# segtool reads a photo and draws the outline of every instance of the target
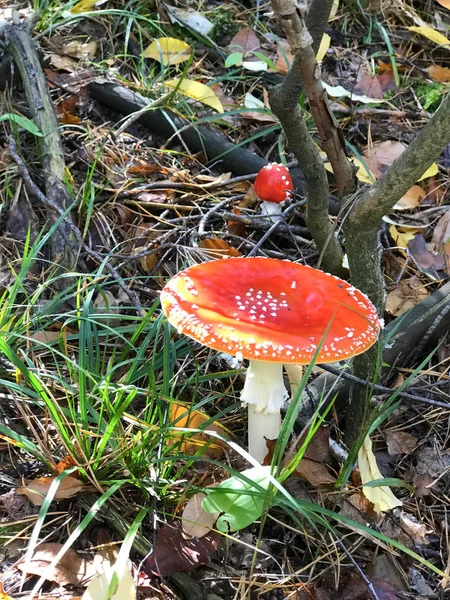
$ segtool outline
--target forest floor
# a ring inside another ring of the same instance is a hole
[[[287,452],[298,457],[296,467],[280,488],[253,487],[238,475],[250,467],[246,454],[246,419],[239,400],[246,367],[175,332],[160,310],[159,295],[167,281],[185,267],[213,259],[259,255],[318,267],[319,254],[305,223],[305,184],[269,102],[269,90],[286,76],[292,56],[268,5],[245,0],[166,3],[81,0],[78,4],[36,0],[33,6],[2,4],[0,15],[2,110],[0,140],[0,393],[0,600],[24,598],[103,600],[157,599],[380,600],[447,597],[449,591],[450,427],[450,377],[449,300],[450,253],[449,148],[383,219],[378,243],[386,282],[385,322],[394,344],[389,360],[380,351],[380,388],[370,391],[372,453],[368,462],[397,498],[397,508],[382,507],[367,490],[343,437],[348,388],[343,387],[325,415],[301,413],[286,436]],[[357,168],[358,188],[373,183],[401,154],[438,108],[450,82],[450,0],[335,0],[317,58],[333,114],[345,136],[347,151]],[[289,166],[296,190],[277,226],[262,214],[252,186],[258,171],[270,161]],[[239,492],[228,508],[236,523],[225,527],[204,509],[202,493],[231,477]],[[344,382],[345,369],[335,375],[318,367],[290,385],[297,403],[309,398],[318,381]],[[328,164],[331,220],[339,225],[333,174]],[[320,143],[305,97],[300,99],[312,137]],[[414,315],[428,314],[426,328],[414,329]],[[25,49],[32,38],[38,51],[36,64]],[[404,346],[395,345],[400,330]]]

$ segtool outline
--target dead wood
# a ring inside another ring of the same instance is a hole
[[[51,204],[47,208],[47,212],[50,222],[54,222],[60,218],[60,214],[52,208],[51,203],[57,206],[64,212],[68,211],[73,203],[73,199],[70,195],[64,182],[65,174],[65,163],[58,123],[46,81],[35,45],[29,35],[25,24],[19,24],[17,14],[12,24],[4,20],[0,26],[0,38],[5,49],[12,58],[20,73],[32,118],[42,134],[38,139],[42,155],[42,177],[44,181],[45,193]],[[76,262],[75,255],[65,240],[71,236],[67,223],[63,221],[52,237],[51,244],[51,261],[60,268],[60,273],[73,272]],[[69,280],[61,277],[58,284],[62,287],[66,287]]]

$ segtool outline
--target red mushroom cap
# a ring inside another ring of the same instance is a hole
[[[366,296],[343,280],[307,266],[271,258],[229,258],[205,263],[188,268],[172,278],[161,292],[162,308],[168,319],[179,331],[211,348],[244,358],[272,362],[306,364],[311,361],[324,335],[326,328],[331,325],[318,357],[319,362],[331,362],[352,357],[365,351],[377,340],[381,325],[375,308]]]
[[[290,198],[293,188],[293,183],[289,171],[284,165],[276,163],[269,163],[260,170],[254,182],[254,190],[256,194],[262,201],[273,202],[278,204]]]

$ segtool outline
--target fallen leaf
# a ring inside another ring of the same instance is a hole
[[[93,40],[89,42],[81,42],[74,40],[63,46],[63,52],[68,55],[73,57],[80,58],[86,58],[91,60],[95,58],[97,50],[97,42]]]
[[[417,185],[413,185],[406,193],[393,207],[394,210],[402,211],[405,210],[411,210],[418,207],[421,201],[425,196],[425,192],[421,186]]]
[[[220,513],[207,513],[202,507],[202,503],[206,496],[204,493],[198,493],[192,496],[185,506],[182,515],[182,527],[185,533],[193,537],[199,538],[209,533],[213,527]]]
[[[277,54],[277,58],[275,64],[276,72],[283,74],[287,73],[291,64],[293,60],[293,57],[290,51],[290,48],[287,40],[279,40],[278,43]]]
[[[242,237],[246,237],[246,228],[244,223],[240,221],[229,220],[227,223],[227,229],[230,234],[235,235]],[[233,206],[232,213],[238,216],[242,214],[240,210],[236,207]]]
[[[79,69],[79,62],[68,56],[63,56],[56,54],[52,53],[50,56],[50,62],[53,67],[58,70],[62,70],[72,72],[74,72]]]
[[[81,1],[77,3],[71,8],[70,12],[73,14],[78,14],[86,12],[92,10],[95,5],[99,0],[81,0]]]
[[[67,454],[61,461],[57,463],[54,469],[55,473],[59,474],[72,467],[77,466],[78,466],[78,464],[75,459],[71,456]],[[71,477],[74,478],[78,479],[76,471],[72,473]]]
[[[177,572],[194,570],[199,566],[207,563],[210,557],[216,550],[218,545],[219,535],[215,533],[211,533],[202,537],[201,539],[190,538],[186,538],[179,527],[168,525],[164,525],[157,531],[154,548],[154,551],[145,564],[145,568],[147,572],[151,571],[156,572],[163,577],[169,576]]]
[[[336,478],[330,474],[325,464],[303,457],[294,473],[300,478],[309,482],[312,486],[316,487],[324,485],[330,485],[336,483]]]
[[[359,102],[367,104],[370,103],[379,103],[385,101],[380,99],[367,97],[366,95],[360,95],[347,91],[344,87],[340,86],[332,86],[322,81],[323,86],[327,92],[329,96],[336,98],[348,97],[354,102]]]
[[[390,167],[399,156],[403,153],[407,146],[400,142],[393,140],[387,140],[368,146],[364,154],[364,161],[367,167],[377,180],[385,172],[389,166]],[[433,163],[423,174],[418,180],[419,181],[432,176],[438,172],[438,167],[436,163]]]
[[[414,487],[414,493],[415,497],[420,498],[426,497],[432,495],[435,489],[436,479],[428,474],[423,474],[419,473],[414,475],[412,483]]]
[[[56,477],[44,477],[32,480],[26,483],[26,485],[17,489],[15,493],[26,495],[35,506],[41,506],[55,478]],[[54,501],[57,501],[69,498],[77,494],[85,487],[83,483],[74,477],[66,476],[60,483],[54,497]]]
[[[222,104],[212,88],[197,81],[191,80],[185,78],[183,79],[177,79],[166,81],[164,85],[172,89],[176,89],[177,92],[213,108],[219,113],[223,113],[224,111]]]
[[[143,57],[153,59],[166,66],[179,64],[187,61],[190,57],[192,50],[188,44],[181,40],[174,38],[164,37],[155,40],[146,48],[142,54]]]
[[[407,454],[411,454],[417,446],[418,444],[417,440],[413,436],[407,432],[401,431],[394,431],[390,430],[386,432],[386,440],[388,452],[391,455]]]
[[[414,237],[418,230],[404,230],[393,225],[389,226],[389,232],[394,241],[396,246],[402,248],[408,248],[409,243]]]
[[[426,288],[417,277],[411,277],[411,278],[403,280],[398,284],[394,290],[390,291],[386,298],[385,311],[394,316],[400,316],[418,304],[429,296],[429,294]]]
[[[425,37],[436,44],[449,48],[450,46],[450,42],[444,35],[433,28],[429,26],[411,26],[407,29],[420,35]]]
[[[250,92],[246,92],[244,99],[244,104],[246,108],[250,109],[249,111],[245,111],[240,113],[240,117],[258,121],[263,122],[276,122],[277,120],[272,113],[264,112],[258,112],[261,111],[266,111],[270,110],[268,106],[266,106],[264,102],[254,96]]]
[[[338,590],[337,594],[334,594],[334,600],[366,600],[373,596],[369,592],[367,580],[363,579],[359,574],[355,573],[351,575],[350,579],[343,587]],[[401,596],[396,593],[400,591],[389,581],[375,577],[368,578],[373,591],[376,595],[377,600],[400,600]]]
[[[377,76],[364,75],[357,83],[354,88],[354,93],[360,95],[364,95],[372,98],[381,99],[383,98],[383,93],[380,82]]]
[[[96,574],[96,570],[92,562],[81,557],[75,550],[71,549],[67,550],[66,552],[55,566],[48,568],[62,547],[62,544],[56,543],[43,543],[38,546],[30,559],[25,562],[25,558],[16,565],[18,569],[29,574],[40,576],[44,576],[47,580],[56,582],[60,585],[86,585],[89,580]]]
[[[217,421],[211,423],[211,419],[207,414],[200,411],[190,409],[188,405],[176,402],[172,402],[170,416],[171,431],[167,433],[167,445],[171,446],[177,444],[180,452],[190,454],[201,453],[212,458],[220,458],[227,444],[216,438],[212,438],[207,434],[206,430],[210,430],[219,434],[226,439],[231,433]],[[204,429],[204,432],[197,432],[190,435],[184,431],[176,432],[176,428],[187,429]]]
[[[184,9],[164,4],[172,23],[176,22],[184,26],[188,26],[195,31],[203,35],[208,35],[214,26],[214,24],[210,21],[201,13],[191,8]]]
[[[61,332],[55,331],[47,331],[41,330],[43,331],[37,331],[32,333],[27,336],[27,340],[31,340],[38,343],[42,343],[49,344],[59,339],[61,335]]]
[[[198,245],[202,248],[208,251],[207,254],[212,258],[235,257],[241,256],[237,249],[232,247],[225,241],[219,238],[207,238],[200,241]]]
[[[445,259],[443,255],[434,253],[430,251],[423,235],[419,233],[415,235],[413,239],[409,241],[408,248],[412,257],[413,257],[420,268],[426,270],[432,268],[439,270],[445,269],[446,265]]]
[[[114,593],[110,596],[109,588],[115,573],[115,566],[104,560],[101,565],[103,572],[97,574],[90,582],[83,595],[81,600],[136,600],[136,587],[133,575],[127,563],[122,570],[116,571],[117,580],[116,581],[116,587]]]
[[[362,490],[367,499],[373,503],[375,512],[384,512],[402,505],[402,502],[396,498],[390,487],[381,485],[376,487],[366,486],[370,482],[384,479],[377,465],[376,460],[372,448],[372,443],[369,436],[366,437],[358,453],[358,461],[362,484]]]
[[[439,253],[443,258],[446,264],[446,270],[450,275],[450,208],[442,215],[436,224],[433,234],[431,242],[429,245],[430,250],[435,253]]]
[[[450,68],[437,65],[431,65],[427,70],[429,77],[434,81],[440,83],[450,83]]]
[[[228,48],[234,52],[239,51],[245,54],[260,49],[260,44],[258,39],[256,35],[253,30],[248,27],[245,27],[238,31],[229,43]]]
[[[331,41],[331,37],[326,33],[324,33],[322,37],[320,45],[316,55],[316,60],[317,62],[321,62],[324,58],[330,46]]]

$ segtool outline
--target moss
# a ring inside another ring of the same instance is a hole
[[[239,25],[235,21],[235,12],[230,8],[221,7],[212,13],[208,15],[208,17],[214,25],[209,35],[211,39],[212,39],[222,46],[228,45],[233,37],[239,29]]]
[[[444,93],[445,93],[445,86],[438,83],[430,82],[428,83],[422,83],[415,87],[415,90],[418,98],[424,109],[431,112],[435,112],[439,106]]]

